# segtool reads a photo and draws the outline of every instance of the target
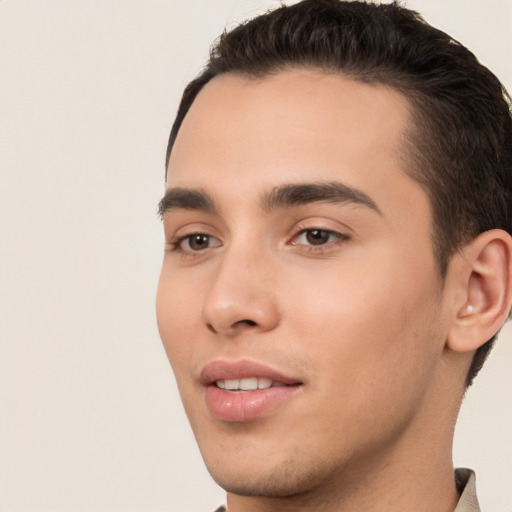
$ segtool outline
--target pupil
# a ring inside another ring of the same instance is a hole
[[[208,246],[208,237],[207,235],[203,235],[199,234],[201,235],[196,235],[192,236],[189,243],[191,248],[194,250],[199,250],[204,248]]]
[[[329,237],[329,232],[328,232],[324,230],[310,230],[309,232],[308,230],[306,237],[309,243],[313,245],[320,245],[327,242]]]

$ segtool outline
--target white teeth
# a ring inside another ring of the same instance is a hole
[[[272,380],[267,378],[262,378],[258,379],[258,389],[267,389],[271,387],[272,385]]]
[[[240,380],[240,389],[243,390],[254,390],[258,389],[258,379],[256,378],[244,378]]]
[[[225,389],[231,390],[235,390],[240,388],[240,380],[225,380]]]
[[[271,379],[267,378],[259,378],[253,377],[249,378],[226,380],[217,380],[215,383],[217,387],[221,389],[225,389],[233,391],[238,390],[247,391],[261,389],[267,389],[274,385],[274,386],[285,385],[280,383],[274,383]]]

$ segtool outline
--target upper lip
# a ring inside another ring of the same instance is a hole
[[[302,383],[299,379],[286,375],[263,364],[254,361],[246,360],[237,361],[219,360],[215,360],[205,365],[200,374],[200,382],[204,385],[209,385],[216,381],[221,380],[241,379],[253,377],[270,379],[275,382],[278,382],[289,385]]]

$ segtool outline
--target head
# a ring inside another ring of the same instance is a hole
[[[457,42],[425,24],[418,15],[395,5],[379,5],[333,0],[307,0],[290,7],[282,7],[224,34],[214,47],[207,68],[186,89],[171,133],[167,156],[167,192],[161,204],[167,243],[157,302],[159,328],[194,432],[210,472],[222,486],[236,495],[294,496],[343,478],[355,489],[363,476],[401,467],[405,460],[421,460],[422,439],[430,438],[444,458],[451,456],[451,433],[465,385],[471,381],[510,308],[510,221],[512,153],[511,116],[499,81]]]
[[[512,233],[512,121],[509,96],[500,82],[488,69],[481,65],[470,51],[451,37],[427,24],[419,15],[396,4],[381,5],[333,0],[311,0],[289,7],[284,6],[224,33],[213,47],[207,67],[185,90],[170,136],[167,150],[166,167],[181,124],[196,96],[211,79],[221,74],[232,73],[256,79],[295,67],[313,68],[328,73],[339,73],[362,83],[386,85],[403,94],[410,102],[414,115],[403,150],[409,162],[406,171],[423,186],[431,202],[433,227],[432,242],[440,274],[443,278],[452,255],[477,235],[495,227]],[[482,366],[495,340],[495,335],[476,351],[465,385],[470,385]]]

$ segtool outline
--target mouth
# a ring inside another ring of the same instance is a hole
[[[252,377],[246,377],[248,378],[236,379],[217,380],[213,384],[220,389],[223,389],[234,392],[241,391],[252,391],[264,389],[268,389],[272,387],[283,387],[291,385],[278,381],[274,381],[270,378]]]
[[[303,382],[299,379],[285,375],[259,363],[248,361],[231,362],[218,360],[207,364],[201,372],[200,380],[205,389],[205,399],[208,410],[217,419],[229,422],[245,422],[254,420],[273,413],[276,409],[294,396],[303,386]]]

